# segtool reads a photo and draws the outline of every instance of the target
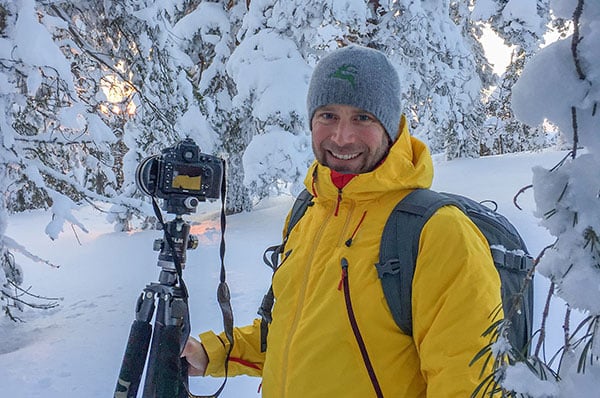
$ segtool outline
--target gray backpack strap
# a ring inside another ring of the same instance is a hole
[[[418,252],[420,235],[423,227],[432,215],[442,206],[451,205],[460,206],[454,199],[434,191],[426,189],[416,189],[397,204],[390,215],[383,230],[380,246],[379,263],[375,264],[388,305],[395,321],[404,333],[412,336],[412,285]]]
[[[309,206],[313,205],[312,198],[313,200],[313,195],[305,188],[297,197],[290,212],[290,217],[285,232],[283,241],[278,245],[268,247],[263,254],[263,262],[266,264],[275,272],[279,264],[279,256],[282,254],[289,235],[291,231],[304,214]]]

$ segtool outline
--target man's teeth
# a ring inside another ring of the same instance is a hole
[[[349,154],[340,154],[333,152],[331,152],[333,156],[339,159],[344,160],[349,160],[359,156],[359,153]]]

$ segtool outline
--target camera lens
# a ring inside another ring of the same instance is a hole
[[[147,158],[142,161],[138,166],[136,170],[135,179],[137,185],[140,190],[144,193],[151,196],[155,194],[157,190],[159,166],[158,156],[154,155]]]
[[[184,204],[188,210],[194,210],[199,203],[199,201],[197,198],[193,197],[188,197],[184,200]]]

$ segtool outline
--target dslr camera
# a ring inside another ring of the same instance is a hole
[[[141,161],[136,170],[136,183],[139,189],[147,195],[164,199],[163,208],[169,213],[180,215],[194,213],[199,202],[208,199],[218,199],[220,195],[224,169],[222,159],[214,156],[202,153],[199,148],[191,138],[186,138],[173,146],[163,149],[161,154],[151,156]]]

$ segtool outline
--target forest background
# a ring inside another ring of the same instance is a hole
[[[4,189],[0,201],[1,306],[8,317],[16,321],[24,306],[46,308],[21,287],[24,271],[14,260],[13,251],[36,256],[5,234],[9,214],[40,209],[48,209],[47,235],[55,240],[67,224],[86,230],[73,211],[84,204],[102,209],[118,231],[154,227],[156,222],[148,199],[136,189],[135,169],[142,160],[188,136],[204,151],[227,160],[227,214],[248,212],[265,197],[297,193],[312,156],[304,103],[310,72],[320,57],[335,47],[355,43],[382,49],[396,66],[402,82],[403,107],[413,134],[427,143],[434,155],[451,159],[541,150],[550,147],[570,150],[569,156],[558,168],[535,170],[533,186],[541,222],[557,240],[539,255],[540,271],[551,280],[551,294],[560,294],[573,307],[590,314],[582,324],[583,338],[565,333],[565,353],[574,349],[581,360],[577,373],[596,360],[600,349],[592,343],[600,328],[597,294],[600,283],[600,218],[598,166],[599,55],[596,44],[600,38],[600,4],[593,0],[403,0],[389,1],[367,0],[258,0],[234,1],[178,0],[165,2],[146,0],[64,1],[0,0],[0,182]],[[484,31],[496,35],[510,52],[506,70],[495,74],[482,44]],[[528,364],[532,374],[543,379],[552,374],[537,358],[518,358],[502,350],[498,367],[500,379],[518,362]],[[549,30],[557,40],[552,43],[543,42]],[[581,280],[587,281],[587,294],[581,294]]]

